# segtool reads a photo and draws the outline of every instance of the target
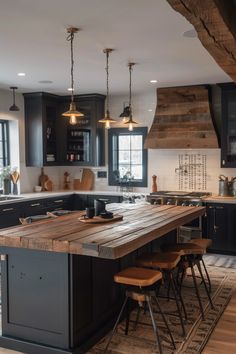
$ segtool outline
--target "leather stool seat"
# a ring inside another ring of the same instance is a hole
[[[212,241],[211,239],[203,238],[199,238],[197,239],[193,239],[192,238],[191,243],[196,244],[196,245],[201,247],[206,251],[208,247],[210,247],[212,245]]]
[[[153,284],[162,279],[162,273],[159,271],[154,270],[150,269],[134,267],[130,267],[130,268],[125,269],[118,273],[114,276],[114,281],[121,284],[141,287],[145,287],[153,285]]]
[[[181,258],[179,253],[169,252],[170,253],[158,252],[153,252],[148,253],[144,253],[137,258],[136,261],[137,265],[145,267],[155,268],[166,269],[172,269],[176,267],[179,262]]]
[[[194,243],[190,242],[188,243],[178,243],[174,245],[169,246],[167,250],[167,252],[178,252],[178,251],[184,255],[190,255],[192,254],[201,255],[205,253],[205,249],[199,245],[198,245]]]

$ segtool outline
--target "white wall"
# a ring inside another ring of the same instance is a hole
[[[153,174],[157,175],[157,179],[158,189],[178,190],[178,175],[174,172],[178,165],[178,155],[181,153],[199,153],[207,155],[207,190],[218,194],[218,174],[224,174],[230,177],[236,176],[236,169],[220,168],[220,149],[190,150],[159,150],[156,149],[148,151],[148,188],[136,188],[137,191],[150,193]],[[0,90],[0,119],[6,119],[11,120],[11,137],[12,143],[11,148],[13,161],[12,165],[16,166],[20,158],[20,175],[21,192],[32,192],[34,186],[38,184],[38,178],[40,174],[40,168],[34,167],[25,167],[25,145],[24,122],[24,102],[22,94],[16,94],[16,103],[20,108],[20,112],[9,112],[9,107],[12,103],[12,93],[9,91]],[[138,94],[134,95],[133,102],[133,116],[141,125],[150,127],[154,116],[156,104],[156,93],[154,88],[152,92],[144,95]],[[78,167],[59,166],[61,167],[46,167],[45,172],[54,183],[54,189],[61,189],[63,185],[63,175],[66,170],[71,174],[71,180],[75,175]],[[112,117],[119,119],[119,115],[123,109],[123,102],[127,102],[127,96],[111,97],[111,105],[110,109]],[[98,168],[92,168],[95,174],[95,189],[99,191],[108,190],[118,190],[118,187],[112,187],[107,185],[107,179],[96,179],[96,172],[99,170],[107,170],[107,166]],[[19,138],[20,153],[18,155],[18,136]],[[107,160],[107,148],[106,150],[106,162]],[[150,109],[154,110],[151,112],[147,111]]]

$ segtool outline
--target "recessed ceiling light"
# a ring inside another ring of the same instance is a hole
[[[149,113],[150,112],[154,111],[152,109],[148,109]]]
[[[70,91],[73,91],[73,88],[69,88],[66,90]]]
[[[195,29],[190,29],[192,30],[185,31],[183,34],[184,37],[191,38],[196,38],[197,37],[197,33]]]
[[[157,80],[153,80],[155,79],[151,80],[150,79],[150,83],[157,83]]]
[[[50,80],[41,80],[39,81],[38,82],[38,83],[45,84],[51,84],[54,82]]]
[[[17,73],[18,76],[25,76],[26,74],[22,72]]]

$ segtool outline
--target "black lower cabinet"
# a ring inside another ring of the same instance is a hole
[[[207,205],[207,219],[206,223],[207,235],[208,238],[212,239],[212,245],[210,251],[218,253],[227,254],[236,254],[236,239],[235,235],[236,227],[236,205],[228,203],[211,203]]]
[[[113,318],[117,315],[122,299],[119,295],[120,287],[114,284],[113,277],[120,269],[120,261],[100,259],[86,256],[72,255],[48,252],[2,247],[1,251],[2,281],[2,335],[0,339],[0,346],[10,348],[30,354],[67,353],[83,353],[95,342],[97,337],[105,334],[108,325],[111,326]]]
[[[19,218],[24,216],[24,208],[22,208],[22,204],[20,203],[10,203],[8,204],[2,204],[0,207],[0,228],[6,228],[12,226],[14,226],[20,224],[19,219]]]
[[[18,248],[0,247],[1,257],[2,281],[1,293],[2,297],[2,336],[0,336],[0,346],[30,354],[80,354],[84,353],[110,330],[114,324],[114,320],[118,314],[124,297],[124,289],[118,284],[114,283],[114,275],[120,270],[129,266],[134,266],[137,255],[142,251],[153,250],[165,243],[167,237],[168,242],[173,242],[177,233],[173,232],[160,238],[158,242],[154,241],[120,259],[112,260],[80,255],[71,255],[62,253],[38,251]]]

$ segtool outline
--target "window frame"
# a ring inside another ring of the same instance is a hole
[[[2,144],[3,158],[2,156],[3,163],[3,167],[11,165],[10,164],[10,156],[9,137],[9,122],[6,120],[0,119],[0,128],[2,131],[2,140],[0,143]],[[6,141],[6,145],[5,143]]]
[[[126,128],[110,128],[108,131],[108,185],[113,186],[118,186],[120,185],[119,181],[116,180],[113,171],[113,137],[116,136],[118,142],[118,137],[121,135],[142,135],[143,141],[142,153],[142,157],[143,175],[142,180],[138,181],[131,181],[129,182],[129,186],[134,187],[147,187],[147,178],[148,170],[147,172],[148,162],[148,153],[147,149],[144,148],[145,139],[147,135],[148,129],[147,127],[138,127],[131,131],[130,131]],[[117,156],[119,150],[117,148]],[[116,155],[117,159],[118,161],[118,155],[117,157]]]

